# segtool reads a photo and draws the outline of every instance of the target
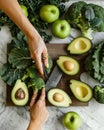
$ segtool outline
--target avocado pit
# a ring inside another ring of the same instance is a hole
[[[64,100],[64,96],[63,95],[59,93],[55,93],[53,96],[54,101],[59,102],[65,101]]]
[[[15,97],[18,101],[19,100],[25,99],[25,93],[22,88],[20,88],[16,91],[15,95]]]
[[[70,71],[74,69],[74,63],[70,61],[64,61],[63,64],[64,68],[68,71]]]

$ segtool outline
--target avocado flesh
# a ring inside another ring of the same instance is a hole
[[[12,90],[11,95],[11,99],[14,104],[19,106],[23,106],[27,104],[29,97],[29,95],[28,90],[26,84],[19,79],[18,79],[15,84]],[[19,92],[21,93],[21,95],[16,93]],[[19,96],[18,97],[18,95],[19,95]],[[20,96],[22,97],[19,97]]]
[[[92,44],[90,40],[87,38],[83,37],[79,37],[77,38],[76,38],[68,45],[67,50],[70,51],[70,54],[82,54],[87,52],[92,48]]]
[[[78,61],[71,57],[67,56],[60,56],[58,60],[57,59],[57,64],[59,67],[65,74],[70,75],[74,75],[78,73],[80,69],[80,65],[79,65]],[[68,69],[68,67],[65,67],[64,63],[67,62],[69,62],[69,64],[72,63],[70,64],[72,65],[67,65],[71,67]]]
[[[74,80],[72,80],[74,79],[70,80],[71,85],[70,83],[70,88],[74,96],[79,100],[83,102],[88,102],[92,97],[92,90],[90,86],[85,83],[81,82],[82,81]]]
[[[47,94],[48,101],[53,105],[56,106],[62,107],[66,107],[70,106],[70,105],[72,102],[68,94],[64,91],[58,88],[53,88],[49,90]],[[56,96],[56,97],[55,98],[55,96]]]

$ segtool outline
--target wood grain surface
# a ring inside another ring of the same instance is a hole
[[[49,55],[53,60],[54,66],[56,63],[57,58],[61,55],[67,55],[71,56],[75,58],[79,61],[80,65],[80,71],[77,75],[73,76],[69,76],[63,73],[63,75],[60,81],[59,82],[57,87],[64,90],[65,92],[69,94],[72,100],[72,102],[71,106],[87,106],[88,104],[89,103],[84,103],[77,100],[73,95],[69,87],[69,83],[70,79],[75,79],[79,80],[80,79],[80,75],[83,71],[84,73],[84,59],[86,55],[81,55],[77,56],[73,55],[70,55],[69,52],[66,51],[66,48],[68,44],[46,44],[46,47],[47,45]],[[7,96],[6,100],[7,106],[14,106],[14,105],[11,100],[11,95],[10,97],[11,93],[12,87],[7,87]],[[32,89],[29,89],[29,94],[30,96],[29,101],[27,105],[28,106],[30,102],[32,94]],[[47,101],[47,97],[46,100],[46,102],[47,106],[51,106],[51,104]]]

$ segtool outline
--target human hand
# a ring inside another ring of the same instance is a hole
[[[44,77],[42,66],[42,59],[43,61],[46,67],[47,65],[48,67],[48,56],[47,49],[44,42],[39,34],[32,24],[30,23],[29,19],[25,16],[23,11],[20,6],[17,0],[0,0],[0,9],[2,9],[13,21],[25,34],[27,37],[30,50],[31,54],[31,56],[34,60],[36,63],[38,69],[42,77]],[[8,5],[8,9],[7,7]]]
[[[41,127],[44,123],[48,117],[48,112],[46,108],[45,101],[45,88],[43,88],[41,92],[41,95],[37,102],[36,103],[37,94],[34,94],[32,97],[30,104],[30,124],[28,129],[28,130],[32,130],[33,127],[35,129],[38,128],[37,130],[40,130]],[[31,129],[29,129],[30,128],[31,126]]]
[[[33,36],[34,37],[28,37],[28,42],[31,54],[31,56],[34,60],[36,64],[40,74],[41,74],[42,77],[44,77],[43,69],[42,65],[42,61],[43,63],[47,68],[48,66],[48,54],[46,46],[43,40],[39,34],[35,32]]]

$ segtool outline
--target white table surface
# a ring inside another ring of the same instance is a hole
[[[49,117],[45,124],[44,125],[42,130],[65,130],[64,126],[62,124],[62,120],[61,122],[62,116],[63,114],[69,111],[74,111],[80,114],[80,115],[82,119],[82,124],[79,130],[104,130],[104,105],[102,104],[97,103],[93,98],[89,103],[89,105],[85,107],[75,107],[63,108],[51,107],[47,107],[47,108],[49,112]],[[27,127],[29,122],[30,117],[29,114],[29,108],[27,107],[20,107],[22,108],[16,107],[8,107],[5,105],[6,101],[6,85],[0,78],[0,130],[26,130]],[[6,61],[6,49],[7,43],[9,43],[10,42],[12,38],[9,30],[8,27],[2,27],[1,31],[0,32],[0,68],[2,67],[2,63],[5,63]],[[84,72],[81,76],[81,80],[89,84],[93,87],[95,84],[99,84]],[[104,40],[104,33],[94,33],[94,37],[93,44],[94,44],[102,40]],[[68,36],[68,38],[61,40],[54,38],[53,39],[51,42],[52,43],[67,43],[71,40]],[[104,0],[85,0],[83,1],[92,2],[99,5],[104,6]],[[75,37],[79,35],[79,32],[73,29],[71,34]],[[67,3],[67,8],[72,2],[79,1],[77,0],[71,0],[69,1],[71,2]]]

